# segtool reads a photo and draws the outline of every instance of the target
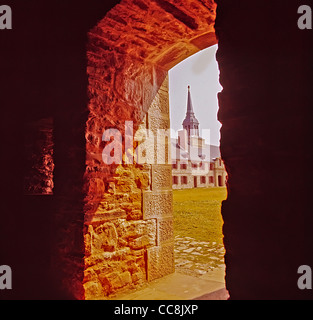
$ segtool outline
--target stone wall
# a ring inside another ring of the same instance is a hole
[[[53,179],[54,164],[53,155],[53,118],[46,118],[32,123],[28,123],[24,128],[25,131],[24,136],[24,163],[23,163],[25,172],[24,179],[24,195],[49,195],[53,194],[53,188],[54,184]]]
[[[96,174],[88,171],[88,197],[86,202],[85,227],[85,275],[84,279],[85,297],[89,299],[103,298],[121,290],[133,288],[146,282],[161,277],[174,271],[172,208],[171,173],[171,165],[145,164],[122,164],[108,167],[101,163]],[[155,97],[147,114],[139,125],[138,129],[148,129],[156,134],[158,128],[169,129],[168,79],[166,78]],[[154,158],[161,157],[167,160],[170,146],[166,148],[162,148],[163,155],[155,149]],[[103,172],[106,167],[108,171]]]
[[[88,51],[88,75],[89,113],[86,129],[87,152],[85,180],[85,267],[84,286],[86,299],[103,298],[121,290],[133,287],[174,272],[174,265],[171,164],[168,160],[170,153],[170,140],[165,139],[162,143],[154,143],[148,154],[153,164],[129,164],[129,155],[133,155],[138,143],[134,143],[133,150],[126,150],[123,142],[123,163],[105,166],[101,157],[103,148],[107,145],[102,140],[103,131],[110,128],[121,130],[124,143],[130,133],[125,131],[125,121],[132,121],[134,134],[142,128],[147,129],[156,137],[158,130],[166,130],[170,128],[167,72],[172,66],[203,48],[216,43],[213,26],[215,14],[214,2],[182,1],[177,2],[124,0],[116,6],[89,32]]]
[[[12,5],[14,17],[13,30],[1,30],[1,81],[1,124],[2,140],[1,212],[0,237],[2,262],[11,266],[13,271],[13,289],[1,292],[3,298],[36,299],[84,299],[83,283],[85,266],[85,250],[84,237],[89,227],[85,222],[85,214],[89,209],[83,207],[88,176],[82,181],[86,168],[86,125],[94,134],[101,118],[120,117],[120,109],[132,114],[133,108],[118,108],[126,102],[115,99],[112,107],[113,96],[104,95],[107,82],[112,89],[115,82],[115,66],[124,69],[115,59],[117,47],[109,45],[99,48],[95,67],[88,58],[89,72],[94,70],[102,80],[94,83],[99,93],[94,112],[91,105],[87,108],[86,86],[91,84],[92,78],[86,79],[86,35],[118,2],[114,0],[48,1],[29,0]],[[312,266],[312,167],[313,158],[312,145],[312,79],[312,31],[297,29],[298,8],[304,1],[252,1],[248,0],[228,1],[218,1],[216,28],[219,41],[218,61],[221,73],[220,81],[224,89],[220,97],[219,118],[223,125],[222,130],[221,152],[228,171],[228,199],[223,203],[224,237],[226,249],[226,284],[232,299],[281,299],[312,298],[312,290],[299,290],[297,269],[301,263]],[[169,67],[208,43],[215,19],[209,13],[212,1],[136,1],[135,9],[120,22],[110,18],[114,36],[115,27],[120,28],[122,35],[133,42],[127,49],[137,53],[147,44],[138,40],[137,48],[129,20],[151,5],[156,12],[155,19],[146,14],[137,30],[148,34],[150,43],[155,38],[155,61],[159,60]],[[24,125],[45,118],[54,117],[54,196],[22,196],[24,172],[21,163],[21,153],[24,147]],[[104,178],[97,180],[95,169],[90,178],[95,197],[87,203],[100,203],[110,183]],[[149,107],[166,75],[159,77],[158,85],[146,88],[143,101]],[[118,229],[115,220],[93,225],[90,231],[102,233],[99,225],[106,224],[109,230]],[[126,78],[138,78],[139,63],[130,68]],[[169,224],[165,218],[159,230],[170,230]],[[102,54],[111,56],[112,60],[108,67]],[[89,168],[97,167],[97,161],[93,156],[88,163],[95,164]],[[195,29],[195,22],[200,26],[199,20],[203,22],[203,29]],[[129,279],[130,271],[125,270],[124,281]],[[156,66],[152,74],[163,74]],[[164,35],[164,40],[158,38],[155,30]],[[149,255],[154,258],[153,246],[149,248]],[[154,21],[156,28],[151,28],[149,21]],[[122,218],[124,227],[130,220]],[[87,151],[91,149],[92,141],[88,142]],[[166,192],[160,191],[161,197],[166,198]],[[123,79],[116,77],[118,83],[123,83]],[[312,0],[305,2],[313,7]],[[106,38],[100,36],[99,44]],[[106,121],[109,127],[116,125]],[[118,50],[123,51],[122,43]]]

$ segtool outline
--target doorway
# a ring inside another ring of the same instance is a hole
[[[170,130],[168,71],[180,62],[196,53],[217,43],[214,27],[216,4],[210,1],[206,6],[189,1],[168,5],[163,1],[123,1],[112,9],[88,34],[87,61],[89,112],[86,127],[86,190],[84,219],[85,255],[85,274],[89,275],[84,281],[85,299],[92,299],[113,294],[118,291],[173,274],[175,270],[174,257],[172,167],[169,157],[170,147],[166,141],[160,154],[153,145],[153,139],[145,142],[150,151],[143,153],[143,158],[150,158],[152,162],[138,165],[132,161],[133,152],[140,143],[126,144],[140,129],[147,130],[156,138],[158,130]],[[103,141],[103,129],[114,130],[116,141],[123,142],[118,163],[104,163],[103,158],[103,151],[109,145],[113,146],[112,136]],[[106,260],[104,264],[96,264],[99,254]],[[179,173],[187,177],[188,170]],[[187,179],[192,186],[192,177]],[[163,163],[153,163],[157,160]],[[101,274],[101,280],[96,274]]]
[[[198,187],[197,180],[197,176],[194,176],[194,188],[197,188]]]
[[[223,186],[222,176],[220,174],[218,177],[218,186],[221,187]]]

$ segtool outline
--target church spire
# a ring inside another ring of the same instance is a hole
[[[192,101],[191,97],[191,93],[190,86],[188,86],[187,108],[186,116],[183,122],[183,127],[187,132],[188,137],[188,141],[190,141],[190,136],[194,135],[199,136],[199,122],[196,118],[194,113]]]
[[[188,113],[190,114],[194,114],[192,101],[191,99],[190,86],[188,86],[188,91],[187,106],[187,115]]]

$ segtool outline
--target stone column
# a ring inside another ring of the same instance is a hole
[[[143,192],[143,216],[144,220],[151,219],[156,219],[157,229],[156,241],[156,246],[147,249],[147,274],[148,282],[174,272],[174,249],[173,226],[172,201],[172,166],[169,158],[170,154],[170,138],[160,139],[157,142],[157,134],[164,130],[163,133],[170,129],[169,111],[168,78],[166,78],[154,99],[148,113],[148,121],[147,125],[148,129],[152,131],[155,137],[155,162],[151,166],[151,190]]]

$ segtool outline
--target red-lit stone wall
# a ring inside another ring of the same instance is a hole
[[[89,113],[86,125],[86,158],[85,189],[86,193],[85,218],[85,267],[84,286],[86,299],[103,298],[121,290],[133,287],[174,272],[173,227],[171,179],[171,165],[148,164],[150,165],[126,164],[124,155],[123,164],[105,165],[102,159],[102,152],[107,142],[101,141],[104,130],[111,128],[119,129],[124,137],[126,121],[133,121],[134,133],[140,128],[149,129],[156,135],[158,129],[170,129],[167,71],[179,62],[200,50],[216,43],[216,39],[213,26],[215,17],[215,5],[213,1],[162,1],[125,0],[111,10],[88,34],[87,56],[88,60],[87,72],[88,76]],[[168,144],[162,155],[155,149],[153,157],[167,159],[169,150]],[[131,154],[134,150],[125,150]]]
[[[18,1],[6,0],[13,8],[13,30],[0,31],[1,53],[1,126],[2,148],[0,250],[2,264],[11,265],[13,272],[13,290],[1,290],[1,298],[34,299],[85,299],[84,285],[88,276],[85,262],[90,257],[85,242],[89,234],[104,239],[109,232],[114,240],[103,244],[106,251],[116,247],[115,237],[121,230],[146,225],[148,231],[154,228],[155,224],[126,218],[117,226],[115,221],[100,221],[99,225],[85,223],[85,212],[90,212],[93,202],[100,204],[110,190],[101,171],[86,173],[86,145],[89,130],[93,133],[106,113],[119,114],[110,103],[113,96],[102,95],[99,86],[98,111],[92,112],[86,88],[93,78],[87,79],[87,65],[97,69],[99,79],[110,66],[113,80],[107,79],[112,89],[115,80],[113,64],[107,65],[101,54],[111,54],[112,60],[117,49],[113,46],[98,48],[102,53],[96,57],[99,68],[86,59],[87,35],[118,2],[114,0]],[[299,264],[313,265],[312,165],[313,161],[312,64],[313,51],[312,30],[299,30],[297,8],[305,3],[313,8],[312,0],[276,1],[218,0],[216,28],[219,41],[218,61],[221,73],[220,81],[224,89],[220,97],[220,120],[223,124],[221,150],[229,174],[228,199],[223,204],[224,236],[226,251],[226,284],[232,299],[283,299],[312,298],[312,290],[299,290],[297,286]],[[155,41],[156,55],[151,63],[159,59],[166,69],[194,51],[189,45],[194,42],[201,49],[211,29],[210,17],[205,12],[195,13],[194,7],[201,8],[210,7],[210,1],[149,1],[150,7],[156,9],[143,17],[142,32],[146,33],[144,26],[155,18],[155,29],[166,37],[170,30],[180,28],[180,41],[174,40],[176,31],[162,43]],[[24,196],[23,191],[24,178],[28,175],[21,156],[25,147],[25,125],[53,116],[53,135],[54,181],[53,196]],[[140,15],[148,1],[134,2],[134,9],[129,16],[121,15],[127,26],[111,19],[112,28],[128,28],[128,33],[122,32],[124,40],[131,39],[129,50],[146,46],[145,41],[132,39],[131,18]],[[120,274],[124,283],[128,283],[146,269],[139,260]],[[151,189],[152,178],[147,186],[144,176],[134,190],[151,192],[153,200],[158,198]],[[95,179],[91,188],[97,192],[96,201],[84,201],[93,174]],[[145,94],[149,105],[165,78],[160,71],[160,79],[149,99],[149,89]],[[201,21],[209,25],[198,33],[194,21]],[[93,156],[87,161],[91,168],[102,167]],[[168,228],[172,220],[163,218],[161,230]],[[121,98],[114,100],[128,107],[122,111],[134,110]],[[139,211],[139,199],[133,199],[138,210],[131,213],[132,219]],[[158,182],[166,184],[156,170],[154,176]],[[156,220],[151,209],[147,220]],[[153,38],[155,34],[151,28],[146,32]],[[108,279],[116,286],[114,274]],[[92,149],[92,143],[87,142],[87,152]],[[128,78],[138,76],[131,70]],[[150,200],[146,209],[154,208]],[[183,53],[176,61],[177,53]],[[145,68],[151,68],[147,61]],[[126,250],[132,250],[129,243]]]
[[[28,123],[24,128],[24,165],[25,169],[24,182],[24,195],[52,195],[54,183],[53,180],[54,163],[53,156],[53,120],[48,118],[46,119],[42,119],[36,122]]]

